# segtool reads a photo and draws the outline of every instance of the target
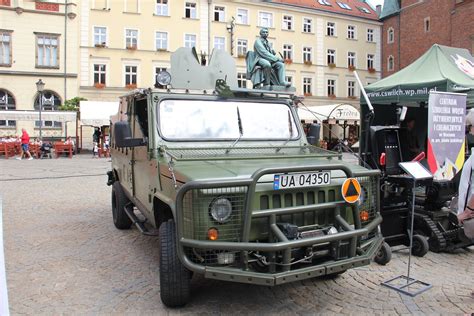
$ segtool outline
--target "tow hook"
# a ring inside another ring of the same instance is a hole
[[[115,176],[113,171],[108,171],[107,174],[108,178],[107,182],[107,186],[110,186],[111,185],[116,181]]]

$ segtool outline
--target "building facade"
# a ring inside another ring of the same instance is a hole
[[[19,0],[0,0],[0,110],[39,110],[40,98],[35,84],[40,78],[45,84],[41,102],[44,111],[55,111],[67,99],[78,96],[78,20],[76,16],[76,4],[71,0],[50,3],[37,1]],[[42,134],[46,137],[63,137],[67,134],[66,127],[74,136],[75,122],[68,127],[66,122],[47,120],[25,121],[0,118],[0,136],[18,135],[22,128],[27,128],[31,137],[39,137],[39,127],[42,123]]]
[[[306,96],[307,102],[312,104],[345,103],[357,104],[359,93],[352,70],[357,69],[364,84],[378,80],[380,76],[380,36],[381,26],[375,13],[367,4],[358,0],[284,1],[212,1],[202,0],[178,1],[160,0],[148,1],[126,0],[92,0],[81,2],[80,15],[81,24],[80,39],[80,95],[90,100],[112,101],[129,89],[136,87],[144,88],[154,86],[156,72],[169,67],[170,53],[181,47],[196,47],[197,51],[207,54],[214,49],[224,49],[236,58],[239,87],[250,87],[251,83],[245,79],[245,55],[248,50],[253,50],[253,44],[262,27],[268,27],[270,32],[269,40],[275,50],[280,53],[286,62],[287,77],[296,88],[298,94]]]
[[[383,23],[382,40],[382,77],[388,76],[410,64],[422,55],[434,44],[465,48],[474,54],[474,0],[425,0],[421,1],[411,0],[386,0],[380,18]]]

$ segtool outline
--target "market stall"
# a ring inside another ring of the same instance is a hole
[[[99,143],[103,143],[109,134],[110,118],[113,115],[117,114],[119,102],[91,101],[80,101],[80,141],[79,145],[82,150],[84,142],[87,148],[88,147],[92,148],[93,144],[93,138],[92,136],[94,133],[100,135]]]

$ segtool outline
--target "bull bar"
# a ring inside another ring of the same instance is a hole
[[[257,170],[250,178],[201,181],[192,181],[185,184],[178,190],[176,201],[177,250],[179,259],[187,269],[202,274],[207,278],[264,285],[274,285],[297,280],[334,273],[358,266],[368,265],[379,249],[383,241],[383,237],[377,232],[373,238],[361,243],[361,236],[367,235],[378,227],[383,220],[379,213],[379,190],[376,191],[376,216],[370,223],[362,228],[359,216],[359,210],[355,204],[350,204],[353,213],[354,227],[353,229],[340,214],[341,206],[348,206],[345,201],[337,201],[318,204],[261,210],[252,210],[253,200],[257,183],[262,176],[270,174],[307,171],[312,170],[342,170],[348,177],[359,177],[376,176],[379,182],[379,170],[368,170],[354,173],[347,166],[340,164],[328,164],[326,165],[310,165],[294,167],[264,168]],[[183,237],[183,201],[185,193],[194,189],[224,188],[242,186],[249,188],[246,192],[243,225],[240,242],[197,240]],[[311,211],[334,208],[336,221],[344,231],[335,234],[292,240],[288,240],[284,234],[276,224],[276,215]],[[332,260],[319,264],[290,271],[291,249],[350,239],[349,258],[340,260]],[[184,247],[202,249],[236,251],[241,252],[241,268],[229,267],[216,267],[201,265],[190,260],[185,253]],[[283,251],[283,272],[265,273],[248,271],[248,251],[276,252]],[[258,217],[269,217],[269,229],[278,241],[266,243],[249,242],[249,238],[252,219]]]

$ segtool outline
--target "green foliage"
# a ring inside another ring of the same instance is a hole
[[[87,99],[80,97],[75,97],[71,99],[65,101],[63,105],[61,105],[58,109],[61,111],[79,111],[79,105],[80,101],[87,101]]]

